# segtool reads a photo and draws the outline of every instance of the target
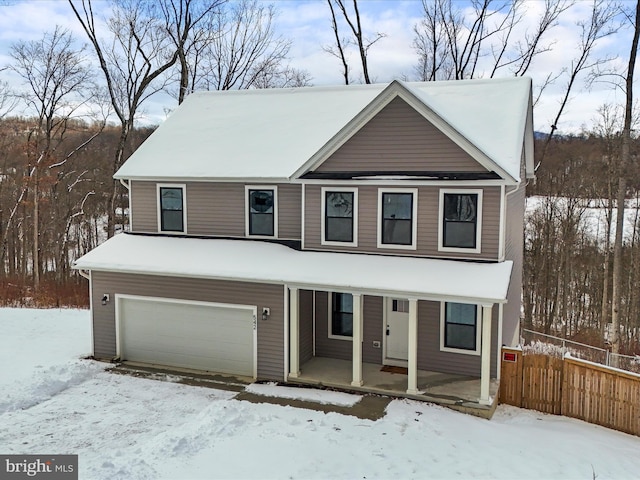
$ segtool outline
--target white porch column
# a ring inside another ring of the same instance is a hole
[[[353,315],[352,322],[353,326],[352,345],[352,386],[363,386],[362,369],[362,345],[363,337],[362,332],[363,328],[362,319],[362,295],[353,293]]]
[[[299,362],[299,293],[298,288],[291,287],[289,297],[290,301],[289,316],[289,325],[290,337],[289,342],[290,356],[290,370],[289,377],[296,378],[300,375]]]
[[[418,315],[417,308],[417,299],[409,299],[408,339],[408,383],[407,394],[418,394],[417,383],[417,319]]]
[[[487,405],[491,404],[490,395],[490,373],[491,351],[491,336],[492,304],[483,304],[482,307],[481,357],[481,382],[479,403]]]

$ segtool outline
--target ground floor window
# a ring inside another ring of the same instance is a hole
[[[347,337],[351,338],[353,335],[353,297],[351,294],[343,293],[331,293],[330,335],[332,337]]]
[[[442,336],[441,345],[443,349],[466,350],[472,352],[478,352],[478,309],[477,305],[472,304],[445,302],[442,323]]]

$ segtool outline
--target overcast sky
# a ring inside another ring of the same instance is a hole
[[[368,34],[384,33],[385,37],[371,47],[369,58],[369,71],[376,82],[387,82],[395,78],[414,79],[417,56],[412,46],[414,36],[413,27],[421,19],[422,9],[420,0],[359,0],[363,28]],[[276,27],[281,34],[293,42],[289,55],[291,66],[309,71],[313,85],[342,84],[339,60],[323,51],[322,47],[332,43],[333,35],[330,24],[330,14],[325,0],[275,0],[279,14]],[[58,25],[69,28],[84,42],[84,35],[65,0],[0,0],[0,67],[6,65],[10,60],[7,54],[12,43],[21,40],[39,40],[45,31],[51,31]],[[545,37],[544,42],[552,48],[536,58],[527,74],[533,78],[534,89],[540,86],[549,73],[559,74],[570,65],[576,54],[581,32],[576,22],[588,20],[591,1],[577,0],[576,4],[562,16],[559,22]],[[584,126],[589,127],[597,117],[597,110],[603,103],[619,103],[623,101],[623,93],[604,82],[596,83],[588,90],[585,73],[578,78],[570,101],[558,126],[563,132],[577,132]],[[548,132],[567,82],[567,76],[562,76],[544,91],[534,111],[535,130]],[[625,73],[632,33],[630,28],[623,28],[615,35],[602,39],[594,50],[593,57],[618,56],[609,64],[620,73]],[[175,101],[169,98],[156,98],[144,106],[146,122],[159,123],[164,119],[166,110],[175,107]],[[518,31],[521,36],[526,34],[543,5],[543,0],[533,0],[526,3],[527,13]],[[352,78],[357,82],[362,78],[354,57]],[[0,80],[15,81],[8,72],[0,72]],[[632,9],[635,3],[626,1],[624,5]],[[97,5],[107,6],[106,2],[98,0]],[[500,76],[508,76],[510,72],[504,71]]]

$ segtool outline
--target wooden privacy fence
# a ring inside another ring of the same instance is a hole
[[[538,354],[523,355],[522,350],[503,347],[502,358],[500,388],[500,403],[576,418],[631,434],[640,436],[640,375],[630,373],[582,360],[569,357],[561,358]]]

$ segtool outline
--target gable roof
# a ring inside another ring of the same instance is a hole
[[[485,167],[512,181],[520,181],[520,163],[531,122],[527,120],[531,113],[531,80],[527,78],[434,82],[406,82],[394,81],[389,84],[256,90],[201,92],[190,95],[150,137],[139,147],[113,177],[122,179],[159,180],[288,181],[298,177],[318,165],[347,140],[392,100],[399,96]]]

